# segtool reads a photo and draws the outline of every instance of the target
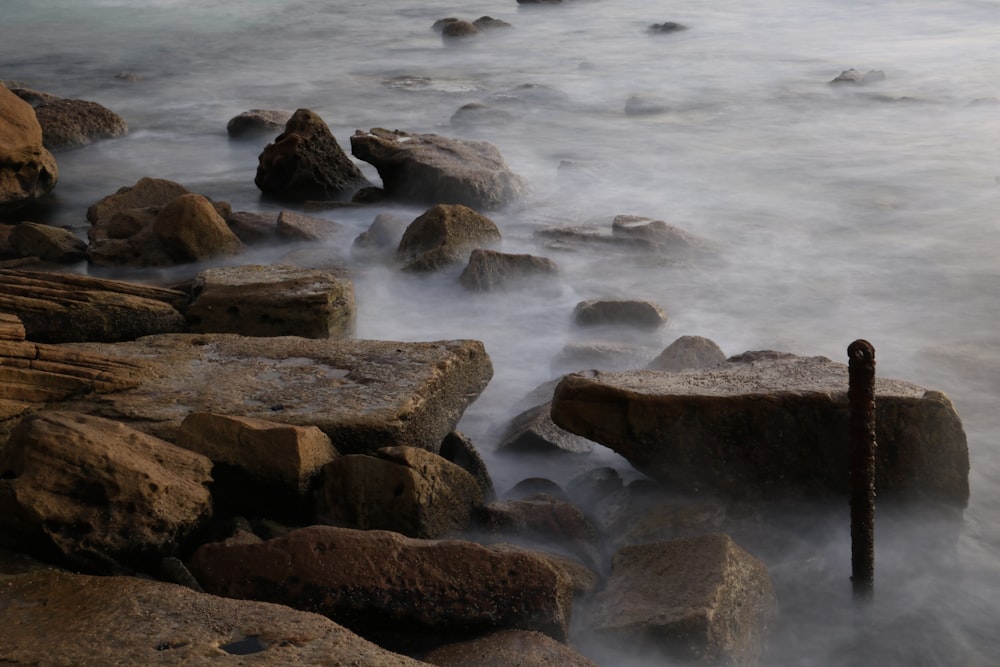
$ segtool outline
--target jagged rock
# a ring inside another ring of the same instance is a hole
[[[172,553],[212,515],[211,497],[205,485],[211,481],[211,462],[207,458],[109,420],[68,411],[45,411],[23,418],[0,451],[0,521],[4,541],[15,540],[13,546],[44,556],[55,556],[69,565],[99,572],[146,567]]]
[[[662,327],[667,321],[667,315],[660,306],[651,302],[642,300],[586,300],[577,304],[574,310],[573,317],[576,324],[583,326],[606,325],[620,325],[652,330]]]
[[[410,447],[385,447],[369,455],[349,455],[336,459],[323,468],[326,508],[338,523],[362,529],[390,530],[415,538],[439,538],[459,532],[467,527],[474,507],[482,505],[484,499],[481,487],[472,475],[457,465],[432,452]]]
[[[61,343],[75,341],[92,341],[109,342],[134,339],[146,335],[184,331],[184,317],[178,310],[187,300],[187,296],[179,291],[80,275],[0,269],[0,310],[19,313],[28,340],[46,343]]]
[[[370,185],[359,169],[343,151],[327,125],[320,116],[308,109],[298,109],[286,123],[284,131],[261,152],[255,179],[256,186],[263,192],[279,198],[300,201],[311,199],[348,199],[358,189]]]
[[[317,426],[327,434],[340,453],[367,453],[391,443],[436,451],[445,436],[452,431],[468,405],[482,392],[492,376],[492,364],[481,342],[470,340],[419,342],[308,339],[295,336],[262,338],[223,334],[175,334],[149,337],[114,345],[68,344],[60,347],[66,351],[97,352],[141,368],[140,384],[134,389],[101,396],[101,402],[81,401],[78,408],[125,422],[173,442],[182,421],[190,412],[199,411],[259,418],[304,426]]]
[[[374,165],[382,179],[385,192],[393,199],[431,204],[461,204],[476,209],[492,210],[501,208],[522,197],[528,189],[525,180],[510,170],[497,148],[486,142],[465,141],[432,134],[418,134],[374,128],[369,132],[357,131],[351,138],[352,153],[360,159]]]
[[[39,104],[35,108],[35,112],[42,129],[44,145],[50,150],[58,150],[86,145],[100,139],[118,137],[128,133],[128,125],[122,117],[98,103],[86,100],[61,98]]]
[[[24,341],[26,336],[25,329],[23,323],[18,316],[13,313],[5,312],[0,311],[0,340],[5,341]]]
[[[592,451],[595,443],[556,426],[552,421],[550,415],[551,401],[529,409],[513,418],[498,446],[498,451],[503,451],[543,453],[551,452],[586,453]]]
[[[417,540],[387,531],[363,531],[327,526],[310,526],[258,545],[204,545],[196,551],[188,566],[208,592],[229,597],[270,601],[322,614],[380,645],[398,650],[459,640],[494,630],[512,628],[540,631],[561,641],[566,639],[572,596],[572,581],[543,557],[522,551],[496,551],[471,542],[456,540]]]
[[[424,661],[439,667],[508,667],[515,665],[522,667],[599,667],[595,663],[566,645],[538,632],[519,630],[503,630],[483,637],[438,648],[423,656]]]
[[[627,547],[620,550],[613,557],[611,575],[604,589],[597,593],[583,620],[587,647],[603,643],[632,655],[651,650],[657,655],[687,663],[741,665],[755,664],[762,654],[776,616],[776,599],[766,567],[724,535],[715,534],[680,540]]]
[[[705,369],[720,366],[726,362],[726,356],[716,343],[707,338],[699,336],[682,336],[669,345],[660,355],[645,367],[649,370],[676,371],[695,369]]]
[[[33,108],[4,86],[0,85],[0,209],[13,207],[40,199],[52,191],[58,181],[58,168],[54,156],[44,147],[42,132]]]
[[[196,194],[186,194],[173,199],[162,208],[154,221],[152,230],[170,257],[177,262],[194,262],[216,257],[237,255],[243,252],[244,248],[238,237],[227,226],[224,218],[206,197]]]
[[[274,110],[252,109],[241,113],[229,120],[227,124],[227,133],[232,138],[254,138],[263,135],[273,135],[275,131],[281,132],[291,117],[291,112],[283,110]]]
[[[452,205],[440,204],[433,207],[417,218],[408,226],[401,239],[396,254],[397,260],[403,263],[404,270],[415,271],[432,271],[447,265],[465,261],[474,247],[500,242],[499,230],[491,219],[463,205]]]
[[[552,260],[528,254],[510,254],[481,248],[477,248],[471,252],[468,263],[459,278],[460,283],[471,291],[489,291],[510,288],[536,286],[539,280],[553,277],[558,274],[558,267]]]
[[[177,585],[130,577],[97,577],[50,571],[0,577],[0,626],[4,627],[4,641],[0,643],[0,663],[15,665],[68,665],[81,666],[182,664],[189,666],[242,664],[277,665],[314,665],[382,667],[417,667],[428,664],[384,650],[322,616],[264,602],[233,600],[196,592]]]
[[[320,241],[328,239],[335,235],[344,231],[344,226],[334,221],[283,210],[278,215],[276,226],[277,235],[284,240],[293,242],[298,241]]]
[[[10,236],[10,243],[22,257],[37,257],[42,260],[57,263],[73,263],[86,259],[87,253],[87,244],[67,229],[52,226],[28,221],[23,221],[14,227]]]
[[[734,357],[722,367],[698,371],[669,372],[641,371],[566,375],[554,393],[552,418],[557,425],[612,448],[649,476],[688,489],[709,489],[731,496],[747,498],[793,496],[820,498],[846,495],[848,488],[848,444],[847,366],[822,357],[804,357],[774,352],[754,352]],[[901,381],[876,378],[876,485],[880,499],[925,500],[965,507],[969,494],[969,459],[965,433],[955,408],[944,394]]]
[[[202,271],[196,278],[192,292],[193,300],[186,313],[192,331],[210,333],[236,333],[248,336],[272,336],[295,335],[311,338],[343,338],[353,336],[356,314],[353,283],[328,272],[280,265],[243,265]]]

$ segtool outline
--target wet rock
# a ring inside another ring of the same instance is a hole
[[[115,214],[131,209],[142,209],[155,208],[157,212],[170,201],[179,196],[189,194],[187,188],[173,181],[148,177],[142,177],[135,185],[122,187],[116,192],[103,198],[88,208],[87,213],[87,220],[95,227],[107,224]]]
[[[651,302],[642,300],[586,300],[577,304],[574,310],[573,317],[576,324],[582,326],[611,325],[630,326],[645,330],[655,330],[666,324],[668,317],[660,306]]]
[[[653,34],[667,34],[682,31],[687,29],[687,26],[673,21],[669,21],[657,24],[653,24],[646,30]]]
[[[38,104],[35,108],[35,112],[42,129],[44,145],[50,150],[57,150],[78,147],[92,143],[96,140],[122,136],[128,133],[128,125],[122,117],[96,102],[76,99],[59,99]]]
[[[31,106],[5,87],[0,85],[0,210],[17,206],[38,200],[51,192],[58,181],[58,168],[54,157],[43,145],[42,129]]]
[[[242,243],[249,245],[262,244],[279,240],[277,229],[277,215],[270,213],[239,211],[231,214],[226,220],[227,224]]]
[[[54,556],[72,566],[99,572],[148,567],[173,552],[212,515],[211,497],[205,485],[211,481],[211,462],[205,457],[100,417],[64,411],[45,411],[22,419],[0,452],[0,518],[7,541],[13,537],[18,547],[41,556]]]
[[[11,312],[4,312],[0,311],[0,341],[21,341],[25,340],[26,332],[23,323],[18,316]]]
[[[210,544],[199,548],[188,565],[207,591],[228,597],[265,600],[323,614],[363,636],[390,648],[427,646],[464,639],[498,629],[515,628],[540,631],[560,641],[566,640],[573,585],[566,575],[552,566],[545,558],[525,552],[499,552],[470,542],[455,540],[417,540],[387,531],[363,531],[327,526],[311,526],[261,544],[229,546]]]
[[[595,225],[567,225],[546,227],[535,230],[532,235],[546,248],[554,250],[571,251],[591,250],[597,252],[605,253],[610,250],[626,253],[650,253],[658,250],[657,242],[639,235],[615,235],[608,233],[606,229]]]
[[[69,230],[48,225],[28,221],[24,221],[15,226],[10,235],[10,243],[22,257],[37,257],[42,260],[57,263],[73,263],[86,259],[87,244]]]
[[[14,664],[81,665],[135,665],[180,664],[193,666],[226,664],[297,665],[364,665],[368,667],[416,667],[427,664],[384,650],[324,617],[263,602],[232,600],[195,592],[181,586],[130,577],[99,577],[50,571],[0,577],[4,594],[0,602],[0,624],[5,628],[0,650],[0,662]]]
[[[485,142],[467,141],[430,134],[418,134],[374,128],[369,132],[358,131],[351,138],[352,154],[375,166],[382,179],[385,192],[392,199],[432,204],[461,204],[475,209],[490,210],[501,208],[522,197],[527,191],[527,182],[509,169],[497,147]]]
[[[424,661],[440,667],[508,667],[515,665],[522,667],[598,667],[595,663],[569,647],[541,633],[521,630],[504,630],[483,637],[438,648],[422,657]]]
[[[527,254],[512,254],[478,248],[472,251],[468,263],[459,278],[460,284],[472,291],[489,291],[532,286],[537,286],[538,282],[558,275],[558,267],[551,259]]]
[[[566,493],[573,502],[584,507],[591,506],[613,493],[619,492],[624,488],[622,477],[616,469],[609,467],[600,467],[588,470],[574,476],[566,484]]]
[[[498,451],[537,453],[565,452],[578,454],[592,451],[595,443],[587,439],[571,433],[555,425],[552,421],[550,415],[551,401],[529,409],[513,418],[498,446]]]
[[[726,356],[716,343],[707,338],[699,336],[681,336],[673,342],[655,359],[646,366],[647,370],[678,371],[696,369],[706,369],[721,366],[726,362]]]
[[[459,466],[472,475],[482,491],[484,502],[491,502],[495,497],[495,491],[493,482],[486,464],[470,438],[458,431],[453,431],[443,439],[438,453],[447,460]]]
[[[431,28],[437,32],[442,32],[443,30],[448,24],[460,21],[457,17],[448,17],[436,20]]]
[[[706,245],[704,241],[676,226],[662,221],[642,216],[628,215],[616,215],[612,221],[612,235],[617,238],[626,239],[640,239],[650,242],[657,251],[679,254],[704,249]]]
[[[181,332],[185,327],[185,319],[179,310],[187,302],[187,296],[180,291],[81,275],[0,269],[0,309],[16,312],[24,324],[27,340],[45,343],[58,343],[87,341],[110,342],[134,339],[145,335]]]
[[[484,499],[481,487],[472,475],[457,465],[432,452],[410,447],[386,447],[378,450],[371,455],[351,455],[338,458],[325,466],[323,471],[326,509],[338,524],[364,529],[391,530],[414,538],[438,538],[457,533],[468,527],[474,506],[482,506]]]
[[[646,345],[620,341],[584,341],[567,343],[550,364],[554,373],[578,372],[582,369],[618,370],[630,370],[643,367],[656,355],[656,349]]]
[[[448,265],[465,261],[473,248],[500,242],[500,233],[495,223],[487,217],[465,206],[440,204],[433,207],[417,218],[407,227],[397,249],[396,259],[403,264],[404,271],[432,271]]]
[[[262,192],[283,199],[302,201],[309,199],[348,199],[358,189],[370,185],[359,169],[344,152],[326,124],[319,115],[307,109],[298,109],[287,122],[284,131],[260,154],[255,183]]]
[[[352,253],[356,256],[384,255],[389,256],[393,255],[409,223],[406,219],[396,215],[384,213],[379,213],[368,229],[357,237],[353,242]]]
[[[177,334],[147,337],[131,342],[112,345],[70,344],[61,347],[67,352],[98,353],[142,369],[136,389],[104,395],[98,407],[81,399],[80,409],[96,411],[173,442],[182,421],[192,411],[254,417],[305,426],[315,425],[326,433],[340,453],[364,453],[380,449],[387,442],[436,451],[468,406],[483,391],[492,376],[492,364],[481,342],[469,340],[418,342],[310,339],[294,336],[263,338],[223,334]]]
[[[511,24],[505,21],[488,16],[483,16],[473,21],[473,25],[477,27],[480,31],[499,29],[512,27]]]
[[[626,457],[636,468],[657,479],[687,489],[710,489],[730,496],[747,498],[797,496],[817,498],[841,497],[847,493],[848,449],[847,366],[822,357],[804,357],[774,352],[753,352],[731,358],[725,366],[696,372],[639,371],[566,376],[554,392],[552,420],[561,427],[608,446]],[[969,498],[969,459],[965,433],[955,408],[944,394],[901,381],[877,378],[876,438],[878,443],[876,485],[880,498],[939,502],[964,508]]]
[[[57,95],[29,88],[25,85],[20,84],[17,82],[6,82],[0,81],[0,84],[6,84],[10,91],[29,104],[34,108],[44,104],[62,99]]]
[[[281,132],[292,115],[289,111],[281,110],[252,109],[241,113],[229,120],[227,124],[227,132],[230,138],[257,138],[265,135],[273,136],[275,132]]]
[[[632,655],[651,649],[668,659],[701,664],[755,664],[761,656],[776,616],[776,601],[767,568],[758,560],[740,548],[728,536],[716,534],[681,540],[622,548],[612,559],[612,573],[604,589],[597,594],[583,621],[585,636],[596,644],[601,641]]]
[[[275,336],[294,335],[312,338],[345,338],[353,335],[356,316],[353,282],[328,272],[280,265],[245,265],[205,270],[198,274],[192,291],[193,300],[186,312],[191,331],[209,333],[236,333],[248,336]]]
[[[828,83],[835,85],[845,84],[862,85],[883,81],[886,77],[884,71],[880,70],[873,70],[863,73],[858,70],[851,68],[842,72]]]
[[[505,110],[474,102],[463,105],[452,115],[449,122],[452,126],[464,128],[477,127],[492,127],[509,123],[514,120],[514,115]]]
[[[612,545],[619,546],[652,543],[699,536],[723,530],[727,517],[727,505],[716,499],[685,496],[679,497],[664,496],[659,499],[644,498],[640,495],[637,499],[632,497],[627,515],[618,517],[613,524],[602,525],[612,537]]]
[[[480,30],[477,26],[470,22],[462,20],[446,21],[441,27],[441,33],[445,41],[466,38],[479,34]]]
[[[293,242],[302,241],[314,242],[327,240],[344,231],[343,225],[334,221],[289,211],[281,211],[277,217],[276,231],[279,237],[287,241]]]
[[[568,498],[563,490],[556,482],[544,477],[529,477],[519,481],[505,493],[503,495],[504,500],[520,500],[535,495],[543,494],[561,500],[568,501]]]

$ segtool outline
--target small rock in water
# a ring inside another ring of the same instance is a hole
[[[648,32],[656,34],[662,34],[682,31],[687,29],[687,26],[676,22],[669,21],[666,22],[649,26]]]

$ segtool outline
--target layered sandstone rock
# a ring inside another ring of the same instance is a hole
[[[52,191],[58,179],[58,169],[55,159],[43,145],[42,131],[32,107],[4,86],[0,84],[0,209],[19,205],[39,199]]]

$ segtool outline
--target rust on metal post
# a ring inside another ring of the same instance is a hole
[[[866,340],[856,340],[848,346],[849,368],[849,388],[848,393],[850,445],[850,486],[852,557],[852,581],[855,597],[869,597],[873,594],[874,582],[874,533],[875,487],[875,354],[873,346]]]

